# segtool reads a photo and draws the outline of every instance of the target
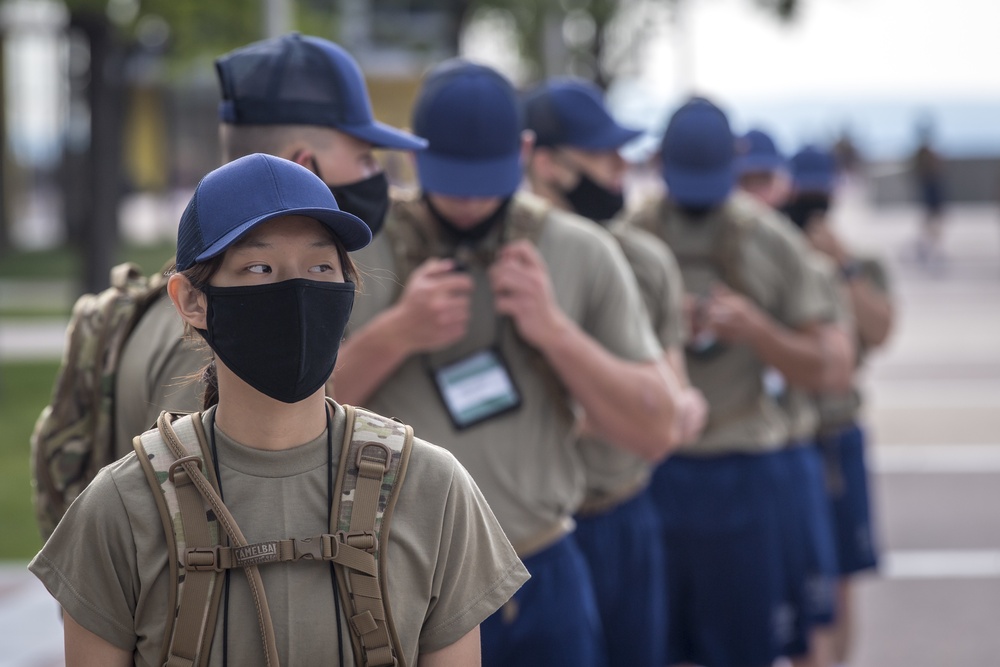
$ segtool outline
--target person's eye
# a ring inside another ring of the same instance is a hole
[[[319,264],[314,266],[310,268],[310,272],[317,273],[325,273],[330,272],[335,270],[333,266],[329,264]]]
[[[264,264],[254,264],[247,267],[247,270],[252,273],[261,274],[266,274],[271,272],[271,266]]]

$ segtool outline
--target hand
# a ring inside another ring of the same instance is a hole
[[[470,318],[471,296],[474,286],[472,278],[465,273],[455,271],[454,260],[431,258],[422,263],[409,277],[397,305],[401,319],[400,332],[405,339],[410,353],[436,351],[453,344],[465,336]]]
[[[720,340],[727,342],[745,342],[753,339],[759,329],[761,314],[755,305],[746,298],[721,284],[715,284],[709,298],[705,303],[702,316],[704,329],[713,331]]]
[[[675,441],[682,445],[690,444],[696,441],[706,425],[708,413],[708,404],[702,392],[694,387],[687,387],[681,391],[677,401],[677,409],[675,423]]]
[[[508,244],[501,248],[497,258],[489,270],[489,277],[494,297],[494,305],[497,312],[511,317],[520,335],[525,341],[542,350],[558,339],[562,330],[565,317],[555,300],[552,286],[547,267],[537,249],[529,241],[519,240]]]

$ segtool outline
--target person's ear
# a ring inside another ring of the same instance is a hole
[[[281,156],[304,167],[314,172],[314,166],[316,162],[314,152],[305,142],[297,142],[284,151],[287,155]]]
[[[194,286],[187,277],[181,274],[172,274],[169,279],[167,285],[167,292],[176,309],[184,321],[196,329],[207,330],[207,299],[205,294]]]
[[[523,130],[521,133],[521,143],[520,154],[521,164],[526,167],[529,164],[535,144],[535,133],[531,130]]]

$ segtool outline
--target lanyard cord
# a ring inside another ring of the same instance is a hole
[[[333,530],[332,499],[334,482],[332,444],[332,419],[328,408],[327,413],[327,430],[328,436],[327,459],[327,496],[328,518],[327,522],[329,529]],[[339,590],[336,575],[334,562],[330,560],[329,564],[335,609],[338,642],[339,660],[339,665],[344,665],[344,652],[343,631],[341,623],[341,608],[339,596]],[[341,455],[347,455],[343,451]]]
[[[328,408],[326,415],[327,423],[327,487],[328,527],[332,519],[333,469],[333,454],[332,417]],[[222,648],[223,660],[223,667],[228,667],[230,579],[232,569],[225,569],[225,597],[223,615],[223,644]],[[341,622],[341,610],[334,563],[330,561],[329,565],[330,569],[337,625],[339,658],[339,664],[344,666],[344,646]],[[218,487],[220,499],[225,503],[216,442],[215,417],[214,411],[210,418],[211,422],[209,430],[210,435],[212,460]]]

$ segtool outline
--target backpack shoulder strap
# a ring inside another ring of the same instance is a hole
[[[356,661],[361,666],[405,665],[404,656],[392,621],[388,599],[386,554],[391,517],[406,472],[413,439],[412,427],[354,406],[344,406],[347,420],[331,514],[331,530],[342,544],[361,549],[374,555],[378,566],[374,575],[348,566],[336,569],[343,600],[351,600],[349,623]]]
[[[222,587],[219,582],[221,571],[207,570],[185,571],[187,549],[209,549],[220,544],[220,532],[217,517],[205,511],[202,498],[184,471],[176,465],[182,459],[194,460],[217,488],[214,471],[202,463],[208,460],[209,453],[202,429],[200,412],[183,418],[175,414],[167,414],[167,427],[173,429],[179,442],[185,447],[186,456],[176,457],[159,427],[134,439],[133,445],[152,488],[167,539],[171,586],[169,592],[168,608],[174,612],[168,615],[163,645],[163,665],[203,664],[209,649]]]
[[[170,574],[173,585],[169,594],[168,614],[163,644],[163,664],[167,667],[188,667],[207,665],[215,628],[221,590],[219,576],[224,569],[220,561],[220,550],[226,537],[240,547],[248,546],[246,540],[218,493],[218,482],[212,468],[206,464],[210,455],[200,413],[184,416],[163,411],[157,421],[157,429],[149,431],[132,442],[154,494],[168,544]],[[243,564],[255,603],[261,632],[265,662],[270,667],[278,667],[279,663],[269,609],[257,565],[251,561]]]

